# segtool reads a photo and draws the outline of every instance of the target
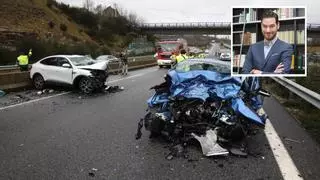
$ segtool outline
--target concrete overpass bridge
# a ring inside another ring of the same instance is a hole
[[[226,35],[230,35],[231,33],[231,23],[229,22],[190,22],[186,23],[146,23],[140,24],[138,28],[144,31],[152,34],[163,35],[173,35],[171,34],[182,35],[193,34],[193,35],[197,34],[201,35],[205,34]],[[320,38],[320,24],[307,24],[307,36],[310,38]]]
[[[320,38],[320,24],[308,24],[307,27],[308,31],[307,32],[307,37],[310,38]]]
[[[145,23],[140,25],[139,28],[144,31],[147,32],[154,34],[162,35],[179,34],[183,35],[190,34],[197,34],[201,35],[206,34],[227,35],[230,35],[231,23],[229,22],[192,22],[188,23]]]

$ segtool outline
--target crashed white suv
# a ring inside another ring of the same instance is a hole
[[[91,93],[96,90],[101,89],[105,86],[105,83],[108,76],[107,68],[108,62],[98,62],[86,56],[74,55],[56,55],[52,56],[46,57],[33,64],[30,72],[30,76],[36,89],[43,89],[46,84],[58,84],[71,85],[75,87],[80,89],[83,93]]]

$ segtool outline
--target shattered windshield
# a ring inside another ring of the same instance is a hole
[[[177,48],[178,44],[176,43],[162,43],[160,44],[159,44],[163,51],[173,51]]]
[[[175,70],[178,72],[187,72],[195,70],[203,70],[212,71],[225,74],[230,74],[231,71],[230,66],[230,65],[219,63],[212,62],[206,61],[194,61],[186,60],[188,61],[179,62],[175,68]]]
[[[97,62],[89,57],[83,56],[78,56],[76,57],[69,57],[70,61],[76,66],[80,66],[91,65],[96,63]]]

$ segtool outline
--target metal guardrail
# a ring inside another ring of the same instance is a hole
[[[319,94],[304,87],[286,78],[282,77],[271,77],[273,80],[285,87],[289,90],[302,98],[313,105],[319,109],[320,109],[320,94]]]
[[[8,65],[4,66],[0,66],[0,70],[3,69],[7,69],[16,68],[19,66],[17,65]]]

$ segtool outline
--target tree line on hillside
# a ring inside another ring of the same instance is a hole
[[[76,7],[68,5],[69,4],[59,3],[54,0],[48,0],[47,5],[50,9],[55,7],[60,10],[76,23],[84,28],[84,32],[85,32],[94,40],[100,44],[105,44],[111,47],[118,46],[122,47],[126,47],[132,40],[143,33],[136,28],[139,23],[143,22],[143,20],[137,17],[137,15],[133,13],[129,13],[116,4],[113,5],[114,7],[109,6],[107,7],[100,5],[94,6],[92,0],[84,0],[84,7]],[[117,42],[117,44],[114,43]]]
[[[144,22],[136,14],[128,12],[116,4],[106,7],[101,5],[93,6],[93,0],[84,0],[84,7],[75,7],[63,3],[59,3],[54,0],[47,0],[47,6],[53,11],[57,13],[61,13],[67,16],[69,21],[73,21],[81,27],[79,31],[87,33],[97,44],[80,42],[70,43],[62,43],[54,39],[38,39],[27,37],[14,44],[16,50],[9,49],[5,47],[0,47],[0,65],[10,65],[15,63],[17,57],[21,51],[28,51],[31,47],[33,50],[33,55],[30,62],[32,63],[46,56],[56,54],[89,54],[94,58],[103,54],[113,54],[120,51],[124,48],[128,47],[128,45],[138,37],[146,36],[148,41],[154,42],[157,39],[153,36],[140,31],[137,27],[138,24]],[[60,30],[64,32],[68,31],[66,24],[60,24]],[[48,22],[48,26],[52,28],[55,26],[54,22]],[[69,34],[63,33],[67,36]]]

